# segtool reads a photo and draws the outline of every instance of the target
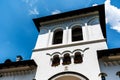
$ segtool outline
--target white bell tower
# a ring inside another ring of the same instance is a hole
[[[98,5],[100,6],[96,6],[83,9],[77,10],[72,11],[53,15],[40,18],[34,19],[33,20],[39,32],[39,33],[36,45],[33,51],[32,56],[31,58],[34,59],[38,66],[35,78],[37,80],[101,80],[101,79],[98,75],[100,72],[100,68],[98,62],[97,54],[97,50],[107,49],[106,39],[105,18],[104,5]]]

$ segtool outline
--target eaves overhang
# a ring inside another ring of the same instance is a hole
[[[38,31],[40,31],[41,23],[49,21],[56,20],[69,17],[78,15],[85,14],[97,11],[99,12],[99,17],[100,23],[104,37],[106,38],[106,29],[105,16],[105,7],[103,3],[102,5],[94,6],[82,9],[75,10],[71,11],[58,14],[52,15],[47,16],[33,19],[33,21]]]
[[[34,60],[23,60],[25,61],[20,61],[7,63],[1,63],[0,66],[0,73],[13,72],[17,71],[21,71],[24,70],[22,71],[28,70],[32,70],[37,68],[37,65]]]

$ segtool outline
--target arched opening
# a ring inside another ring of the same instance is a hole
[[[63,76],[61,77],[60,77],[54,80],[82,80],[80,78],[73,76]]]
[[[50,66],[56,66],[60,65],[60,60],[59,55],[54,55],[52,61],[52,65]]]
[[[80,26],[76,26],[72,28],[72,39],[73,43],[74,41],[78,41],[83,40],[82,28]]]
[[[76,64],[84,62],[83,61],[82,56],[80,52],[76,52],[74,55],[74,63]]]
[[[55,30],[53,36],[53,42],[51,43],[56,44],[61,44],[63,39],[63,30],[61,29],[57,29],[59,30]]]
[[[62,64],[64,65],[68,65],[71,64],[71,58],[69,53],[65,54],[64,53],[63,62]]]
[[[48,79],[49,80],[90,80],[88,78],[81,74],[76,72],[68,71],[66,72],[59,73],[55,75]]]
[[[106,78],[107,74],[103,72],[102,72],[97,76],[101,76],[101,80],[106,80]]]
[[[90,19],[87,23],[87,25],[92,25],[99,24],[99,18],[100,17],[96,16],[91,18]]]

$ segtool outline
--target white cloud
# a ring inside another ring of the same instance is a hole
[[[120,9],[110,4],[111,1],[110,0],[106,0],[105,3],[105,10],[106,14],[107,22],[108,23],[110,24],[112,29],[117,30],[119,33],[120,31]]]
[[[37,8],[36,7],[36,3],[39,1],[37,0],[23,0],[23,2],[24,2],[28,5],[29,9],[28,8],[29,14],[30,15],[39,15],[39,12]]]
[[[58,14],[62,12],[60,10],[56,10],[52,12],[52,15]]]
[[[30,6],[32,6],[37,3],[38,0],[21,0]]]
[[[34,10],[29,10],[29,15],[39,15],[39,13],[37,9],[37,8],[32,9]]]
[[[94,4],[91,6],[97,6],[99,4]]]

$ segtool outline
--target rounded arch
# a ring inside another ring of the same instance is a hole
[[[82,52],[84,51],[81,49],[76,49],[71,53],[74,54],[77,52],[83,53]]]
[[[70,29],[71,29],[77,26],[78,27],[82,27],[83,25],[83,23],[79,24],[81,23],[74,23],[70,25],[69,28]]]
[[[58,30],[64,30],[66,28],[62,27],[58,26],[60,27],[56,27],[50,30],[52,31],[50,32],[54,32]]]
[[[79,49],[77,49],[72,52],[72,53],[74,56],[74,63],[76,64],[84,62],[83,61],[83,50]]]
[[[82,25],[80,24],[73,24],[71,27],[71,34],[72,42],[77,41],[83,40],[83,36]]]
[[[59,52],[55,52],[51,54],[52,56],[57,55],[61,56],[61,53]]]
[[[69,71],[65,72],[62,72],[52,76],[52,77],[47,80],[89,80],[87,77],[80,73]]]
[[[95,17],[90,18],[87,23],[87,25],[92,25],[100,23],[99,22],[99,16],[95,16]]]
[[[63,29],[61,28],[57,28],[52,31],[54,32],[63,31]]]
[[[68,25],[68,29],[71,29],[75,26],[77,26],[81,27],[85,25],[85,23],[81,21],[79,22],[74,22]]]
[[[63,29],[61,28],[56,29],[53,33],[53,39],[52,44],[58,44],[62,43],[63,39]]]
[[[52,63],[51,66],[56,66],[60,65],[60,59],[59,55],[54,55],[52,59]]]
[[[66,65],[72,64],[71,63],[71,57],[69,53],[67,53],[63,55],[63,63],[61,64]]]
[[[76,64],[84,62],[83,61],[83,57],[81,53],[79,52],[75,52],[74,55],[74,63]]]
[[[55,52],[51,54],[50,53],[46,53],[46,55],[49,55],[51,57],[57,54],[57,55],[61,56],[61,53],[59,52]]]
[[[63,52],[62,51],[62,55],[66,54],[67,53],[72,54],[72,52],[68,50],[67,50]]]

